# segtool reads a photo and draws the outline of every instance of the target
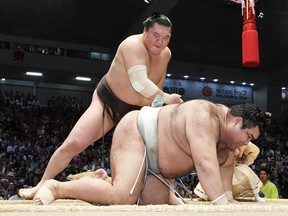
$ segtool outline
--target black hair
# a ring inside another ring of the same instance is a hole
[[[248,103],[244,103],[246,104],[241,104],[235,105],[230,107],[230,114],[233,116],[237,116],[242,117],[243,121],[242,129],[249,128],[259,126],[261,137],[263,140],[267,127],[270,125],[271,121],[271,113],[267,112],[264,112],[254,104]]]
[[[157,12],[155,12],[143,22],[143,26],[148,30],[155,24],[153,23],[157,23],[161,25],[166,26],[171,28],[171,33],[173,29],[173,26],[171,22],[168,17],[164,15]]]
[[[261,167],[259,171],[259,173],[262,171],[266,172],[267,176],[271,175],[270,174],[270,169],[269,169],[266,167]]]

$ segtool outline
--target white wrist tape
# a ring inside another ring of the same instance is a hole
[[[225,193],[221,195],[212,201],[211,200],[212,204],[224,204],[228,203],[228,200]]]
[[[128,71],[128,73],[133,89],[142,95],[147,98],[149,98],[158,91],[158,87],[152,81],[148,79],[147,73],[147,69],[145,65],[138,65],[131,67]]]

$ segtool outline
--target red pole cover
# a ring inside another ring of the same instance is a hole
[[[245,6],[243,9],[243,21],[242,42],[242,63],[244,67],[255,67],[259,65],[260,63],[259,55],[258,34],[256,26],[255,17],[255,12],[250,3],[251,0],[245,0]]]

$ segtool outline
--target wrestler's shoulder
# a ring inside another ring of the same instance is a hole
[[[122,41],[119,47],[121,48],[130,47],[135,47],[135,45],[136,45],[140,47],[144,46],[143,40],[141,40],[141,34],[136,34],[138,35],[132,35],[128,37]]]
[[[161,53],[164,59],[167,59],[169,62],[172,56],[171,49],[170,51],[169,47],[166,47]]]

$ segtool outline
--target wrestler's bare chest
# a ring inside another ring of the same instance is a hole
[[[217,157],[219,164],[219,165],[223,165],[227,160],[230,152],[226,147],[224,149],[221,145],[221,147],[218,146],[217,151]]]

